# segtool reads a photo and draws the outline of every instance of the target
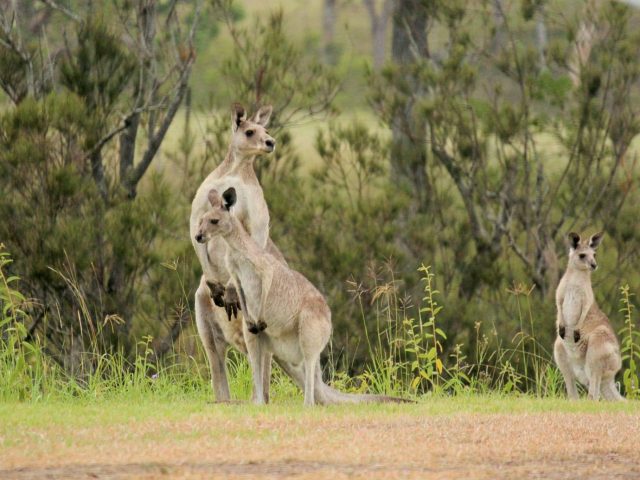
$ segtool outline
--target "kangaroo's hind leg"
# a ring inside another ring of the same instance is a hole
[[[604,399],[610,401],[624,401],[626,400],[619,392],[616,386],[614,377],[610,377],[608,378],[603,378],[601,384],[601,393]]]
[[[225,364],[227,344],[224,340],[222,333],[216,331],[216,322],[215,317],[216,313],[210,295],[210,291],[203,278],[195,295],[195,313],[197,330],[209,361],[211,374],[211,381],[216,401],[221,402],[226,402],[230,401],[230,392],[225,368]]]
[[[315,393],[316,367],[319,361],[320,355],[327,344],[331,333],[331,323],[330,312],[326,304],[323,299],[309,299],[300,314],[299,323],[299,343],[303,358],[304,368],[304,402],[305,406],[311,406],[315,404]]]
[[[601,387],[602,377],[601,373],[597,369],[589,373],[589,383],[588,394],[589,398],[596,401],[599,400]]]
[[[270,396],[270,388],[271,372],[272,354],[264,348],[263,353],[263,362],[262,367],[263,371],[262,375],[263,379],[263,394],[265,403],[269,404]]]
[[[566,385],[567,395],[569,399],[573,400],[578,399],[578,393],[576,385],[576,378],[570,363],[563,341],[560,337],[557,337],[554,346],[554,359],[563,376]]]
[[[265,347],[262,336],[265,334],[260,333],[256,334],[249,332],[247,325],[246,319],[243,319],[243,329],[250,367],[251,367],[253,384],[253,402],[259,405],[265,404],[265,394],[264,387],[265,381],[263,377],[264,373],[263,365],[265,358],[264,351]],[[242,315],[246,315],[245,311]]]

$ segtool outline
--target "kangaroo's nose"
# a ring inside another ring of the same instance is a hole
[[[591,268],[594,272],[597,268],[597,264],[595,263],[591,263]]]
[[[195,240],[199,243],[203,243],[203,234],[199,233],[195,236]]]
[[[265,143],[267,147],[269,147],[272,151],[275,146],[275,140],[273,139],[267,139]]]

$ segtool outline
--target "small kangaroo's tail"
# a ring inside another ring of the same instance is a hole
[[[415,401],[391,396],[371,394],[355,394],[342,392],[331,387],[323,382],[321,368],[319,362],[316,367],[315,398],[317,403],[325,405],[330,405],[348,403],[356,404],[359,403],[416,403]],[[293,381],[300,388],[304,391],[304,372],[301,366],[294,366],[282,361],[276,359],[276,362]]]
[[[370,394],[361,394],[347,393],[337,390],[326,384],[320,379],[320,381],[316,380],[317,383],[316,394],[318,402],[326,405],[348,403],[415,403],[415,401],[398,397],[384,395]]]

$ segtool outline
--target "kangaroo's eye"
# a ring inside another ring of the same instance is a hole
[[[211,219],[210,222],[210,224],[214,225],[218,224],[219,220],[217,219]]]
[[[580,254],[579,257],[580,259],[584,259],[586,256],[586,254]]]
[[[247,130],[245,133],[247,137],[249,137],[253,136],[254,132],[254,130]]]

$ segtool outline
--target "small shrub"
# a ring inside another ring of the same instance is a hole
[[[622,359],[624,364],[623,369],[622,381],[627,398],[640,398],[640,374],[638,364],[640,361],[640,333],[632,318],[634,306],[631,302],[632,293],[630,293],[629,284],[620,287],[622,308],[619,310],[623,313],[625,326],[620,330]]]

